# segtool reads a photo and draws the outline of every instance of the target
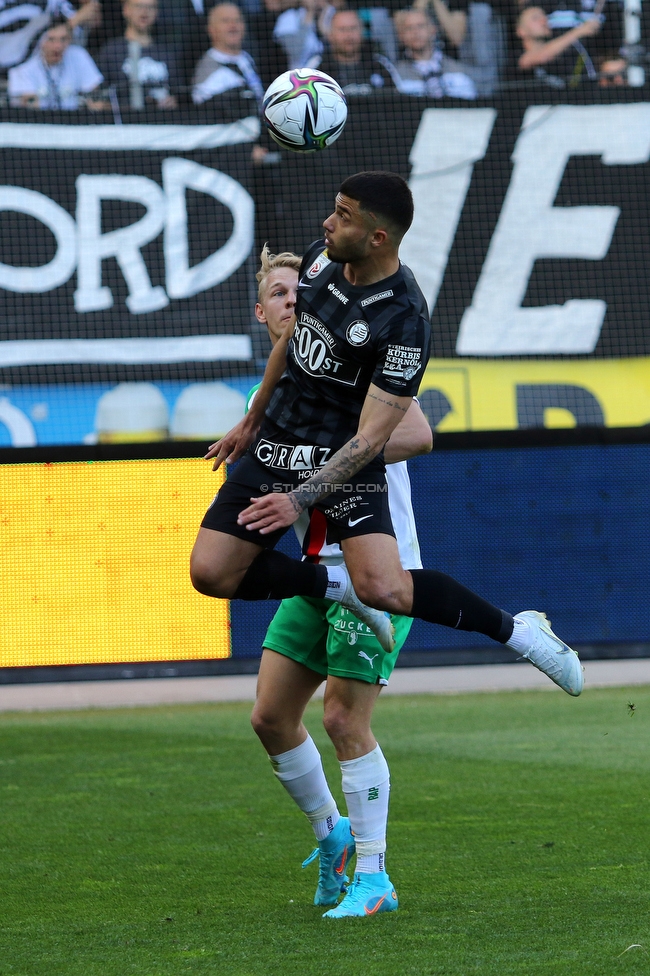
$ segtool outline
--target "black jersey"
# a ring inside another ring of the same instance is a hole
[[[322,240],[311,246],[304,257],[299,278],[295,329],[288,348],[286,370],[273,394],[267,410],[263,433],[275,440],[281,432],[293,440],[337,450],[356,433],[363,403],[371,383],[388,393],[399,396],[415,396],[429,357],[430,323],[426,302],[410,270],[402,264],[395,274],[375,284],[359,287],[352,286],[343,275],[343,265],[329,260]]]

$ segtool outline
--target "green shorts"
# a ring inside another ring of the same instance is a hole
[[[413,620],[409,617],[394,615],[392,619],[395,629],[395,650],[390,654],[385,652],[370,629],[340,604],[329,600],[296,596],[283,600],[268,628],[263,646],[292,659],[323,676],[331,675],[385,685],[393,670],[399,653],[409,633]]]

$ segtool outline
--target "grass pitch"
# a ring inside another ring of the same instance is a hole
[[[317,866],[301,872],[300,863],[312,847],[311,830],[275,780],[248,724],[248,705],[206,706],[0,716],[0,975],[5,976],[208,976],[407,976],[510,976],[611,976],[650,973],[650,932],[648,859],[650,792],[650,689],[589,691],[576,702],[558,691],[385,699],[378,704],[374,727],[391,767],[393,785],[387,866],[400,896],[400,912],[364,920],[325,921],[311,903]],[[338,797],[340,774],[320,727],[320,706],[314,705],[307,716]]]

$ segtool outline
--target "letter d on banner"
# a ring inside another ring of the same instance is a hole
[[[252,249],[254,237],[254,203],[247,191],[236,181],[224,173],[186,159],[168,158],[162,163],[163,183],[167,198],[168,212],[164,241],[167,292],[171,298],[177,299],[190,297],[215,286],[225,280],[243,264]],[[189,267],[188,223],[186,201],[187,188],[212,196],[231,211],[234,225],[231,236],[223,246],[194,267]]]

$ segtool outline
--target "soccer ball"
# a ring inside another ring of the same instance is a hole
[[[298,152],[310,152],[323,149],[332,144],[341,134],[347,118],[347,105],[343,91],[335,80],[323,72],[307,68],[300,68],[283,73],[268,87],[263,100],[263,118],[271,136],[282,148]]]

